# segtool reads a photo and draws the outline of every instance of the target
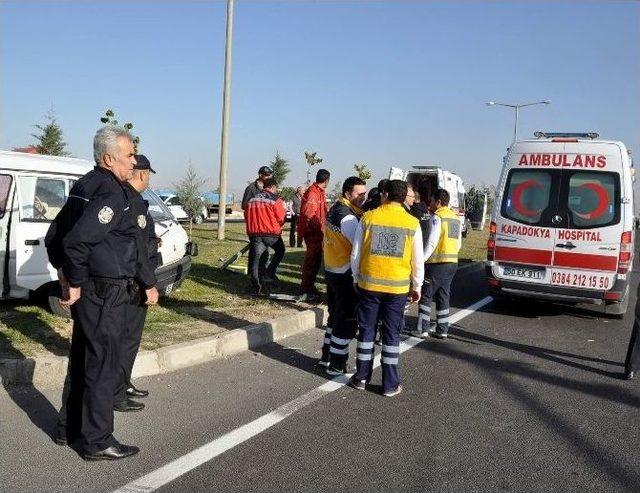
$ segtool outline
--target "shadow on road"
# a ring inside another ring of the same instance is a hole
[[[575,451],[576,455],[591,463],[593,467],[609,477],[626,491],[637,492],[640,484],[640,475],[629,471],[609,453],[605,451],[578,431],[565,419],[551,407],[538,399],[508,376],[514,375],[587,394],[636,408],[640,408],[640,398],[622,387],[611,384],[587,383],[543,372],[530,365],[514,360],[499,360],[462,351],[448,341],[428,344],[421,344],[415,347],[429,352],[472,364],[481,371],[487,374],[509,394],[515,399],[521,402],[556,435],[563,438]]]
[[[31,384],[25,385],[16,385],[6,384],[9,376],[9,372],[13,373],[13,369],[8,366],[10,363],[0,364],[0,379],[2,380],[3,386],[8,395],[21,410],[28,416],[32,423],[46,434],[49,438],[53,439],[58,418],[58,411],[42,393],[35,387]],[[26,361],[32,363],[30,369],[31,375],[24,375],[25,379],[31,379],[36,362],[14,349],[14,355],[16,359],[11,364],[21,361]],[[0,331],[0,343],[9,344],[5,336]]]

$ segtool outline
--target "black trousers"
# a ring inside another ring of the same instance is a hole
[[[120,378],[115,390],[114,399],[116,403],[121,403],[127,401],[126,389],[132,386],[131,380],[132,370],[140,345],[143,330],[147,312],[147,306],[144,304],[145,300],[144,291],[141,287],[138,291],[139,295],[133,297],[125,307],[126,327],[122,338],[120,350]]]
[[[284,242],[280,236],[268,236],[256,235],[250,237],[250,256],[251,262],[249,265],[249,270],[254,288],[259,289],[263,283],[263,279],[265,275],[271,277],[275,276],[277,268],[284,256],[285,250]],[[271,248],[275,252],[268,266],[267,263],[269,256],[268,251]]]
[[[625,362],[625,372],[628,373],[632,371],[636,372],[640,370],[640,326],[637,319],[634,322]]]
[[[332,367],[340,368],[345,365],[348,358],[350,341],[357,335],[356,309],[358,299],[350,269],[347,273],[340,274],[325,272],[325,278],[327,289],[327,298],[332,330],[329,348],[323,347],[323,357],[325,361],[325,351],[329,352],[328,358]]]
[[[74,324],[69,361],[69,392],[61,414],[61,427],[66,423],[67,438],[71,441],[81,439],[84,453],[95,453],[118,443],[113,436],[114,423],[113,416],[114,390],[120,375],[120,342],[126,326],[126,307],[130,298],[127,286],[131,281],[107,281],[93,279],[82,287],[81,298],[70,308]]]

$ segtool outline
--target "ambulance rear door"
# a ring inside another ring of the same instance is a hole
[[[603,291],[612,289],[616,280],[621,243],[626,240],[631,251],[632,231],[624,232],[623,185],[623,171],[618,147],[605,143],[590,143],[587,150],[579,144],[565,144],[566,163],[583,163],[583,167],[575,166],[565,169],[560,197],[561,205],[558,214],[563,217],[563,227],[557,230],[551,283],[555,285]],[[591,163],[595,161],[597,165],[586,167],[587,155]],[[625,200],[631,201],[630,197]]]
[[[513,152],[509,158],[509,167],[504,179],[500,203],[496,216],[496,233],[493,270],[493,276],[500,279],[547,285],[551,284],[554,248],[556,241],[556,227],[562,220],[557,213],[559,206],[559,196],[562,180],[562,170],[536,167],[521,164],[521,153]]]

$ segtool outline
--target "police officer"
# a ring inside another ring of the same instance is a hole
[[[418,325],[412,335],[425,338],[431,336],[441,339],[447,338],[449,326],[450,287],[457,269],[458,255],[461,245],[461,226],[460,219],[448,206],[450,198],[449,192],[443,189],[438,189],[430,201],[430,210],[432,214],[429,229],[429,235],[425,249],[424,256],[426,260],[425,273],[425,282],[422,288],[422,296],[419,307]],[[435,300],[436,308],[436,322],[434,327],[431,326],[431,300]]]
[[[326,372],[331,375],[347,373],[347,361],[350,343],[357,331],[355,316],[357,297],[353,284],[350,262],[352,246],[359,219],[362,214],[361,207],[366,197],[366,183],[360,178],[353,176],[345,180],[342,187],[342,196],[329,210],[325,224],[323,242],[323,253],[325,269],[325,280],[327,288],[327,303],[329,314],[322,352],[322,358],[318,364],[327,367]]]
[[[136,397],[140,398],[148,396],[149,392],[135,387],[131,381],[132,370],[140,344],[148,306],[157,304],[158,299],[155,272],[158,263],[157,252],[157,239],[155,233],[153,219],[148,211],[148,204],[140,194],[149,186],[150,174],[155,172],[151,167],[149,160],[143,155],[135,155],[136,162],[132,176],[125,185],[130,205],[137,225],[138,255],[135,283],[131,285],[131,297],[125,308],[125,315],[127,323],[122,339],[120,354],[120,362],[121,376],[115,392],[114,410],[124,412],[141,410],[146,406],[142,403],[133,400],[129,397]]]
[[[403,311],[408,296],[414,302],[419,300],[424,274],[424,264],[421,232],[418,220],[405,211],[403,205],[407,192],[407,183],[400,180],[391,180],[386,187],[386,201],[379,207],[364,214],[355,235],[351,257],[351,268],[358,290],[357,321],[358,325],[357,370],[349,382],[350,386],[362,390],[371,378],[373,367],[374,339],[378,317],[382,323],[382,372],[383,394],[391,398],[401,392],[398,370],[399,352],[399,336],[403,320]]]
[[[136,273],[138,254],[136,224],[123,183],[131,177],[135,162],[133,141],[129,133],[119,127],[107,126],[98,130],[94,139],[94,156],[96,167],[76,182],[70,192],[67,202],[51,225],[45,240],[50,262],[57,269],[65,304],[69,305],[74,323],[69,361],[69,393],[66,404],[68,422],[67,435],[69,442],[80,439],[83,457],[87,460],[116,460],[139,453],[138,447],[120,444],[113,435],[114,390],[121,374],[119,355],[121,337],[126,327],[126,306],[129,300],[129,288]]]

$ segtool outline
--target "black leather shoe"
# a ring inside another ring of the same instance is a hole
[[[134,412],[143,410],[145,408],[145,404],[129,399],[125,400],[127,401],[116,403],[114,405],[114,411],[123,412]]]
[[[139,448],[135,446],[130,446],[121,444],[117,444],[101,451],[91,454],[84,454],[84,459],[88,461],[111,460],[117,460],[132,456],[139,452]]]
[[[146,390],[137,389],[135,386],[130,386],[132,387],[127,388],[126,393],[128,396],[133,397],[143,398],[148,396],[149,392]]]

